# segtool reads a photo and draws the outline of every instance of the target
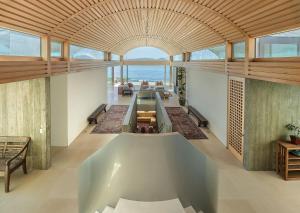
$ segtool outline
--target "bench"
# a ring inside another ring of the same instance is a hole
[[[98,123],[97,118],[102,111],[106,112],[106,108],[107,104],[103,104],[101,105],[89,116],[87,120],[88,120],[89,124],[92,124],[94,122],[96,124]]]
[[[5,193],[9,192],[10,181],[10,177],[13,172],[21,166],[23,170],[24,174],[27,174],[26,160],[28,149],[29,144],[32,138],[28,137],[22,137],[4,136],[0,136],[0,177],[4,177],[5,187]]]
[[[188,106],[188,114],[191,114],[195,116],[198,121],[198,127],[201,127],[203,125],[205,127],[207,127],[208,123],[208,120],[202,115],[193,107],[192,106]]]

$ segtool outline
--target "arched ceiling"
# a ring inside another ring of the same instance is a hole
[[[123,54],[134,47],[143,46],[152,46],[161,48],[172,55],[187,51],[191,51],[221,43],[225,41],[236,41],[241,40],[248,36],[258,36],[291,28],[300,27],[300,0],[294,0],[187,0],[51,0],[47,1],[39,0],[0,0],[0,26],[8,27],[40,34],[47,34],[60,39],[69,40],[74,43],[85,46],[112,52]]]

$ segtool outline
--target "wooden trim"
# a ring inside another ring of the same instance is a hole
[[[254,57],[253,62],[300,62],[300,57],[283,57],[279,58],[255,58]]]
[[[130,60],[126,60],[122,62],[124,63],[122,64],[127,65],[169,65],[170,63],[170,62],[166,60],[167,61],[140,61]]]
[[[63,57],[51,57],[51,61],[65,61]]]
[[[244,62],[245,60],[245,66],[244,71],[245,75],[248,75],[249,67],[250,60],[251,62],[255,57],[255,38],[253,38],[247,37],[245,41],[245,57]]]
[[[227,41],[226,40],[225,47],[225,52],[226,50],[225,55],[225,72],[227,73],[229,72],[228,67],[228,62],[232,61],[233,52],[232,47],[232,43],[231,43]]]
[[[68,41],[64,41],[63,44],[63,58],[67,61],[69,61],[70,57],[70,43]]]
[[[98,59],[100,60],[96,59],[80,59],[72,58],[71,57],[70,62],[93,62],[91,63],[96,62],[105,62],[105,60],[101,59],[103,60]]]
[[[47,62],[47,73],[51,75],[51,37],[49,36],[43,36],[41,39],[41,55],[43,60]]]
[[[210,59],[212,60],[208,59],[204,59],[206,60],[192,60],[188,63],[196,63],[199,62],[197,63],[206,62],[225,62],[225,59]]]
[[[42,61],[42,57],[35,57],[19,56],[1,56],[0,54],[0,61]]]

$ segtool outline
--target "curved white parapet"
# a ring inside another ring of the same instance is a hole
[[[125,198],[131,200],[149,202],[170,200],[178,198],[183,207],[193,206],[198,213],[201,209],[206,213],[215,213],[217,208],[217,170],[215,164],[206,156],[200,152],[183,137],[177,133],[173,133],[162,135],[143,135],[123,133],[114,139],[102,149],[98,151],[85,161],[80,168],[79,181],[79,205],[80,213],[93,213],[97,208],[101,212],[107,206],[116,207],[120,198]]]

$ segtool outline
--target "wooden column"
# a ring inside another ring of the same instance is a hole
[[[228,73],[228,62],[231,62],[232,60],[232,56],[233,58],[232,53],[232,43],[227,41],[226,42],[225,46],[226,45],[225,61],[225,72]]]
[[[173,62],[173,56],[170,56],[170,68],[169,73],[170,71],[169,75],[170,73],[169,85],[171,88],[172,84],[173,74],[172,69],[173,71],[173,64],[172,66]]]
[[[120,72],[121,84],[124,84],[124,78],[123,74],[124,68],[124,63],[123,56],[120,56],[121,65],[120,63],[121,68]]]
[[[167,65],[164,65],[164,85],[166,85],[167,79]]]
[[[121,64],[121,69],[120,74],[121,80],[121,84],[124,84],[124,75],[123,77],[124,66],[125,65]]]
[[[112,56],[111,52],[104,52],[104,61],[111,61],[111,54]]]
[[[63,42],[63,57],[64,61],[68,62],[67,63],[67,68],[68,66],[67,71],[68,72],[70,72],[70,43],[68,41],[64,41],[66,42]]]
[[[128,78],[129,71],[129,67],[130,66],[126,65],[126,79],[128,84],[129,80],[129,76]]]
[[[112,86],[114,86],[115,78],[114,66],[112,66]]]
[[[51,75],[51,40],[50,36],[43,36],[41,40],[42,41],[41,46],[41,54],[43,61],[46,61],[47,63],[47,74],[50,75]]]
[[[184,62],[190,62],[191,60],[191,52],[187,52],[186,51],[185,56]]]
[[[246,76],[248,75],[249,67],[250,62],[255,58],[255,39],[253,38],[247,37],[245,41],[245,52],[246,50],[245,57],[245,68],[244,72]]]

